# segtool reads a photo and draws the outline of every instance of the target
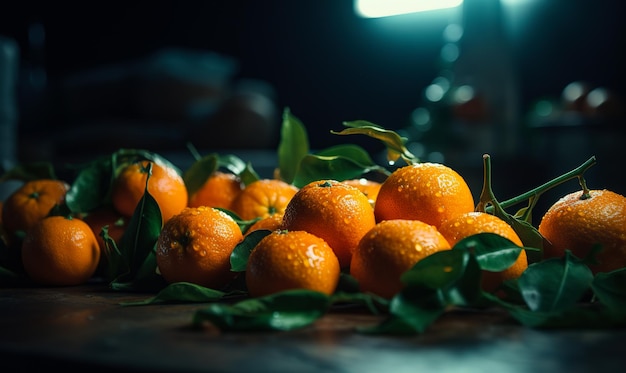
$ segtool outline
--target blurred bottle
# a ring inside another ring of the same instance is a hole
[[[17,160],[17,133],[18,113],[16,96],[17,88],[17,80],[19,60],[19,49],[16,41],[6,37],[0,36],[0,162],[0,173],[4,172],[13,167]]]

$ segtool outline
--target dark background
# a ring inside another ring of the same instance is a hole
[[[42,144],[36,133],[48,134],[58,132],[72,134],[77,122],[94,123],[93,118],[69,116],[59,86],[72,75],[144,59],[165,48],[171,47],[213,52],[237,62],[230,82],[252,79],[266,82],[272,88],[269,94],[279,115],[270,118],[271,139],[254,147],[271,150],[276,145],[281,112],[287,106],[307,127],[313,149],[347,141],[345,137],[332,135],[328,131],[341,129],[344,121],[364,119],[392,129],[409,127],[412,110],[424,104],[424,90],[442,70],[441,54],[443,30],[453,17],[451,12],[442,11],[380,19],[365,19],[356,17],[351,0],[232,0],[227,1],[104,1],[87,2],[23,1],[4,6],[0,16],[0,34],[14,38],[21,48],[20,129],[20,156],[25,159],[46,154],[45,149],[64,155],[76,147],[75,154],[90,153],[75,142],[56,147]],[[623,48],[625,34],[623,5],[617,1],[527,0],[518,5],[503,8],[508,17],[505,26],[517,88],[519,125],[523,136],[534,103],[546,98],[560,105],[563,88],[573,81],[585,81],[590,88],[605,86],[621,104],[625,81]],[[536,179],[563,171],[582,162],[594,152],[595,148],[575,150],[575,144],[559,144],[563,151],[544,145],[534,148],[524,141],[514,154],[506,154],[506,168],[519,162],[525,168],[548,164]],[[34,68],[43,68],[47,77],[45,99],[34,99],[33,87],[28,88],[25,73]],[[43,47],[34,50],[28,43],[28,30],[35,23],[46,33]],[[130,123],[140,128],[144,125],[136,110],[127,119],[114,118],[126,129]],[[380,144],[366,139],[353,139],[374,152],[380,150]],[[623,186],[623,177],[599,180],[615,189]],[[221,139],[239,136],[239,132],[223,128],[219,133]],[[614,158],[608,164],[620,165],[624,153],[607,151]],[[106,140],[111,147],[132,144],[127,133],[125,142]],[[184,151],[182,139],[166,143]],[[86,149],[108,149],[94,140]],[[200,136],[194,136],[201,146],[216,147],[214,142],[201,143]],[[236,148],[236,143],[225,140],[221,145]],[[157,151],[167,142],[152,142]],[[465,0],[475,6],[484,0]],[[616,132],[623,136],[623,124]],[[616,137],[611,132],[603,138]],[[214,136],[209,128],[206,137]],[[585,129],[580,136],[589,137]]]

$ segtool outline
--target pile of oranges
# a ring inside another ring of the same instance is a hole
[[[225,289],[239,274],[231,270],[230,258],[233,250],[255,231],[267,231],[250,252],[244,276],[247,290],[254,297],[297,288],[313,290],[328,294],[335,293],[342,273],[351,275],[363,290],[390,299],[402,289],[401,275],[423,258],[443,250],[451,250],[460,240],[479,233],[496,233],[522,248],[522,240],[508,223],[492,214],[476,210],[472,193],[462,176],[444,164],[421,162],[399,167],[382,181],[354,179],[340,181],[329,179],[313,181],[300,188],[277,178],[259,180],[246,184],[234,173],[214,171],[197,191],[189,192],[180,173],[166,164],[145,160],[127,165],[117,173],[111,185],[109,202],[83,214],[65,215],[54,210],[62,205],[70,186],[63,181],[48,179],[28,181],[2,202],[2,237],[6,246],[31,280],[44,286],[64,286],[84,284],[98,274],[106,263],[105,247],[101,233],[104,226],[112,240],[119,241],[147,190],[159,206],[162,224],[156,245],[156,271],[167,283],[188,282],[215,289]],[[584,258],[599,244],[603,247],[593,271],[609,271],[626,266],[626,197],[606,190],[573,193],[556,202],[543,217],[538,229],[548,245],[544,250],[546,257],[562,256],[567,249]],[[521,250],[517,262],[501,272],[482,272],[483,290],[494,292],[506,280],[519,277],[529,265],[525,250]]]

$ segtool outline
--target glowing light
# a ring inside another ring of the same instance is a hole
[[[475,93],[474,88],[471,86],[467,85],[463,85],[459,87],[458,87],[455,92],[454,97],[455,102],[460,103],[464,103],[470,100],[474,97]]]
[[[603,104],[604,102],[608,100],[609,95],[607,90],[603,88],[596,88],[590,92],[589,93],[587,97],[587,101],[589,105],[590,106],[594,108],[599,106]]]
[[[366,18],[378,18],[404,14],[421,12],[442,9],[453,8],[461,5],[464,0],[387,0],[383,1],[379,0],[354,0],[354,4],[355,12],[360,16]]]
[[[443,87],[437,84],[432,84],[427,87],[425,91],[425,95],[428,100],[432,102],[438,102],[444,97],[445,91]]]

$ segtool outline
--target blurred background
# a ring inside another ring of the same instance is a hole
[[[48,2],[27,0],[4,5],[0,17],[0,143],[3,170],[21,162],[45,160],[62,163],[87,160],[122,147],[148,149],[172,158],[183,167],[193,159],[186,146],[191,143],[202,152],[231,152],[253,157],[259,171],[272,170],[283,110],[287,108],[307,126],[312,150],[347,142],[358,143],[384,162],[381,144],[368,138],[336,136],[329,131],[343,129],[343,122],[362,119],[402,133],[411,151],[422,159],[443,162],[460,171],[478,197],[482,183],[482,154],[491,153],[495,193],[502,201],[572,169],[595,154],[599,162],[586,174],[589,186],[626,193],[622,161],[626,155],[624,115],[625,67],[623,52],[626,32],[622,2],[603,0],[453,0],[449,8],[382,17],[356,0],[290,0]],[[575,180],[552,194],[578,189]],[[369,3],[391,6],[397,1],[373,1]]]

